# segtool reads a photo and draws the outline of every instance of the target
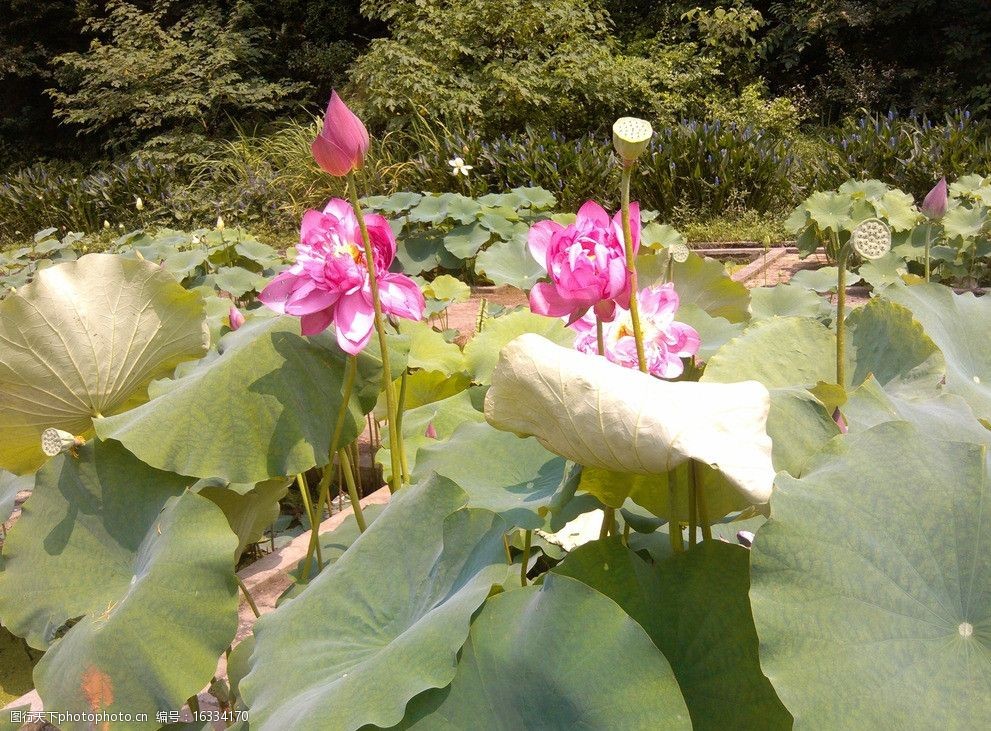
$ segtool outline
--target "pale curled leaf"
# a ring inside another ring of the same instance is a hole
[[[755,382],[723,384],[669,383],[557,345],[535,334],[524,334],[503,348],[485,403],[486,418],[494,427],[524,435],[534,435],[549,450],[582,465],[635,474],[662,474],[691,458],[715,467],[753,504],[769,500],[774,474],[771,458],[771,441],[765,430],[771,401],[767,388]]]

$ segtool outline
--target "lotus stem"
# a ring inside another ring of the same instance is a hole
[[[630,526],[629,522],[625,522],[624,525],[621,542],[623,546],[628,548],[629,544]]]
[[[599,539],[603,539],[607,537],[611,534],[615,534],[615,509],[611,507],[605,507],[604,510],[602,525],[600,529]]]
[[[302,578],[304,583],[309,580],[312,558],[315,550],[317,556],[318,570],[323,571],[322,550],[319,544],[318,533],[319,521],[315,511],[303,473],[299,473],[296,478],[296,482],[301,495],[304,507],[311,525],[310,537],[302,571]]]
[[[688,539],[689,547],[695,547],[697,543],[698,517],[697,500],[698,486],[695,480],[693,479],[688,491],[688,506],[689,528],[689,534]]]
[[[504,533],[503,538],[504,547],[506,555],[507,564],[511,566],[513,562],[512,557],[510,546],[507,534]]]
[[[333,514],[332,502],[330,496],[330,485],[335,456],[339,447],[339,442],[345,418],[348,411],[357,369],[357,358],[349,355],[346,365],[344,386],[342,392],[343,398],[329,449],[329,461],[322,474],[318,492],[317,509],[321,510],[325,502],[328,507],[328,513]]]
[[[524,536],[524,544],[521,569],[521,586],[527,586],[527,578],[528,566],[530,557],[532,540],[532,530],[526,530]]]
[[[389,483],[390,491],[394,494],[402,485],[402,468],[398,451],[401,446],[396,427],[397,403],[392,380],[388,347],[378,285],[374,254],[355,185],[348,185],[348,191],[358,223],[363,245],[374,309],[374,325],[378,335],[383,369],[383,384],[386,396],[387,414],[390,442],[391,473]]]
[[[924,250],[924,279],[926,283],[930,282],[930,257],[932,238],[932,225],[931,221],[927,227],[927,229]]]
[[[404,446],[404,438],[402,429],[407,390],[408,372],[408,368],[402,372],[400,390],[398,400],[396,419],[396,428],[402,478],[403,484],[409,484],[410,480],[410,476],[407,457]]]
[[[246,602],[256,618],[260,618],[260,613],[256,604],[247,588],[240,577],[235,572],[235,577],[238,585],[246,601]]]
[[[684,552],[683,537],[681,531],[681,526],[676,514],[677,488],[677,470],[672,470],[669,474],[669,534],[672,550],[677,553]]]
[[[596,317],[596,334],[598,355],[604,356],[605,352],[603,324],[597,314]]]
[[[845,313],[846,291],[846,275],[847,253],[842,250],[838,257],[837,319],[836,326],[836,377],[837,385],[844,388],[845,380]]]
[[[621,212],[627,270],[630,283],[630,299],[629,308],[637,352],[639,371],[647,373],[647,365],[644,351],[643,338],[639,315],[637,276],[632,241],[632,231],[630,217],[630,186],[632,171],[635,164],[631,161],[624,161],[621,180]]]
[[[367,527],[363,514],[351,464],[346,448],[339,449],[339,456],[355,518],[360,532],[363,533]]]
[[[696,502],[698,519],[702,532],[704,542],[712,542],[711,522],[710,524],[707,504],[707,500],[699,467],[699,463],[695,460],[691,460],[691,470],[693,485],[696,497]]]

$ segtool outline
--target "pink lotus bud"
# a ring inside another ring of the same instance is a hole
[[[425,436],[432,439],[438,439],[437,431],[433,423],[434,422],[430,422],[425,432]]]
[[[349,109],[334,90],[329,103],[324,118],[323,128],[311,145],[313,157],[321,168],[328,173],[335,176],[343,176],[361,167],[369,146],[369,135],[361,120]]]
[[[926,196],[922,204],[921,209],[922,213],[931,219],[937,220],[942,218],[945,214],[948,206],[948,191],[946,179],[944,176]]]
[[[241,327],[245,323],[245,318],[238,308],[231,306],[228,317],[231,331],[235,331]]]

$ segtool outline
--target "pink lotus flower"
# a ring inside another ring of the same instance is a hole
[[[565,226],[549,220],[536,223],[529,229],[528,244],[532,256],[548,273],[550,281],[536,284],[530,292],[530,307],[534,313],[555,317],[567,316],[572,323],[593,308],[602,321],[611,321],[615,315],[616,305],[629,302],[629,282],[622,231],[621,214],[617,213],[611,220],[601,205],[589,200],[579,210],[574,224]],[[633,202],[631,210],[633,252],[639,248],[640,224],[639,205]]]
[[[241,327],[245,322],[245,318],[238,308],[233,306],[229,309],[228,320],[231,331],[235,331]]]
[[[428,425],[424,434],[427,438],[434,439],[438,439],[438,434],[434,425],[432,421]]]
[[[922,213],[931,219],[938,220],[942,218],[945,214],[948,206],[948,191],[946,179],[944,176],[926,196],[922,204],[921,209]]]
[[[681,358],[694,356],[699,350],[701,343],[698,332],[690,326],[673,320],[681,301],[671,283],[660,286],[649,287],[640,292],[638,298],[648,372],[660,378],[668,379],[680,376],[685,368]],[[629,310],[619,307],[615,320],[604,325],[605,357],[610,361],[631,369],[639,368],[635,340]],[[576,333],[575,348],[584,353],[597,354],[597,346],[594,319],[588,316],[571,324]]]
[[[333,91],[324,118],[323,128],[311,145],[311,152],[318,165],[329,174],[336,176],[344,176],[354,170],[360,169],[369,146],[369,134],[361,121]]]
[[[301,334],[316,335],[335,323],[338,343],[345,352],[354,355],[361,351],[370,339],[374,324],[374,310],[368,269],[356,216],[349,203],[341,199],[332,199],[322,211],[307,210],[302,221],[296,261],[291,268],[275,277],[258,297],[261,302],[276,312],[301,317]],[[426,301],[416,283],[404,275],[387,272],[396,253],[396,240],[387,220],[379,214],[367,214],[365,220],[372,247],[382,309],[384,313],[412,320],[422,320]]]

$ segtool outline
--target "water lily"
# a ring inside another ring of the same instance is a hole
[[[291,268],[275,277],[258,297],[260,301],[274,311],[300,317],[302,335],[316,335],[334,323],[339,346],[351,356],[361,351],[369,341],[374,327],[374,308],[368,269],[357,219],[349,202],[334,198],[322,211],[310,210],[305,213],[302,221],[296,261]],[[418,286],[408,276],[387,272],[396,254],[396,240],[388,221],[379,214],[367,214],[365,219],[372,249],[383,313],[417,321],[423,317],[425,300]]]
[[[448,161],[448,163],[453,169],[452,174],[456,176],[460,174],[467,176],[474,166],[467,165],[462,157],[456,157]]]
[[[922,204],[921,209],[922,213],[930,219],[937,220],[941,219],[945,215],[948,205],[948,191],[946,178],[944,176],[926,196]]]
[[[680,301],[672,283],[660,286],[649,287],[641,291],[638,297],[644,336],[644,349],[648,372],[657,377],[667,379],[679,377],[684,369],[682,358],[692,357],[698,352],[701,342],[698,332],[690,326],[674,320]],[[638,369],[638,359],[630,312],[624,308],[618,308],[616,318],[604,326],[603,338],[606,359],[630,369]],[[570,324],[576,334],[574,348],[589,355],[598,353],[594,320],[589,315]]]
[[[587,201],[578,212],[575,223],[565,226],[550,220],[538,222],[529,229],[528,244],[532,256],[548,273],[551,282],[537,283],[530,292],[530,308],[536,313],[553,317],[567,316],[570,323],[578,320],[592,307],[601,321],[613,320],[618,303],[629,302],[630,281],[627,269],[620,217],[618,213],[611,219],[603,208],[595,201]],[[635,222],[632,233],[634,253],[638,248],[640,231],[639,206],[633,203],[631,220]]]
[[[326,172],[335,176],[344,176],[354,170],[360,169],[369,146],[369,135],[363,123],[347,106],[334,91],[329,102],[324,118],[323,127],[311,145],[311,152],[318,165]]]
[[[228,318],[229,326],[232,331],[235,331],[241,327],[245,322],[245,318],[238,308],[233,306],[229,309]]]

